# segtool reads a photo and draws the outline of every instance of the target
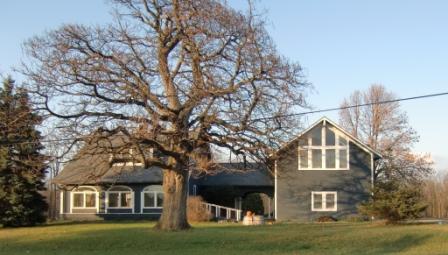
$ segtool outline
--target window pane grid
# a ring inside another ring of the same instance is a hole
[[[88,193],[86,194],[85,195],[85,207],[95,207],[96,205],[96,194],[92,193]]]
[[[299,140],[298,157],[299,165],[299,170],[349,170],[349,145],[347,139],[341,135],[338,131],[328,127],[325,124],[324,126],[316,127],[315,130],[310,131],[308,138],[303,138]],[[317,134],[321,134],[320,138]]]
[[[143,203],[143,207],[146,208],[161,208],[163,203],[163,192],[153,191],[146,191],[142,193],[144,198]]]
[[[108,208],[132,208],[133,199],[132,192],[127,191],[123,192],[109,191],[108,194]]]
[[[337,192],[312,192],[312,211],[337,211]]]
[[[84,194],[82,193],[75,193],[73,196],[74,201],[73,203],[73,207],[83,208],[84,206]]]
[[[76,209],[87,209],[96,208],[96,198],[97,194],[96,192],[88,191],[74,191],[73,193],[72,191],[73,197],[72,207]]]

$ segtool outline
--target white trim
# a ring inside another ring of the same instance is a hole
[[[143,206],[144,202],[143,199],[144,199],[143,195],[143,191],[141,192],[140,193],[140,211],[138,212],[143,213],[143,208],[144,210]]]
[[[278,216],[277,207],[277,203],[278,189],[278,185],[277,168],[277,160],[275,160],[274,165],[274,199],[275,197],[274,204],[274,217],[277,221]]]
[[[132,192],[131,195],[132,210],[132,213],[135,213],[135,195],[134,194],[136,193]]]
[[[374,156],[372,152],[371,155],[371,180],[372,194],[373,196],[374,180],[375,169],[374,164]]]
[[[114,163],[111,165],[116,166],[143,166],[143,163],[133,162],[116,162],[118,163]]]
[[[109,202],[108,198],[107,191],[102,193],[104,193],[104,199],[105,203],[104,207],[105,213],[108,213],[108,202]]]
[[[326,122],[327,121],[323,120],[323,124],[321,130],[321,147],[320,145],[321,153],[321,165],[322,169],[327,169],[326,164],[326,149],[328,148],[326,144]],[[312,148],[307,148],[308,152],[311,150],[311,152],[313,148],[311,147]],[[308,165],[308,169],[310,166],[311,165]],[[336,134],[335,132],[335,136],[336,138]],[[336,169],[336,165],[335,163],[335,167]],[[334,149],[337,150],[337,148]],[[335,145],[336,147],[336,142]]]
[[[124,215],[128,215],[130,214],[130,215],[147,214],[160,214],[163,212],[157,213],[159,212],[150,213],[84,213],[78,212],[80,213],[64,213],[62,214],[75,215],[81,214],[84,215],[108,215],[113,214]]]
[[[60,192],[60,214],[63,214],[64,212],[64,192],[62,189]]]
[[[74,209],[95,209],[98,213],[99,211],[99,201],[98,190],[93,186],[80,186],[75,189],[71,191],[70,192],[70,211],[72,214],[73,210]],[[94,194],[95,196],[95,205],[93,206],[86,206],[86,195],[89,194]],[[83,196],[83,206],[75,206],[74,203],[74,196],[77,194],[82,194]],[[85,188],[92,189],[95,191],[76,191],[80,189],[81,188]]]
[[[99,192],[96,193],[96,198],[97,204],[96,202],[97,208],[97,212],[98,214],[100,209],[99,198]]]
[[[273,153],[268,156],[272,156],[286,148],[296,141],[302,136],[314,127],[318,125],[320,123],[324,121],[328,122],[329,123],[335,127],[347,136],[352,140],[352,142],[356,144],[365,151],[369,153],[373,153],[380,157],[382,157],[380,153],[372,148],[365,144],[357,138],[352,135],[346,131],[338,125],[326,117],[323,117],[317,121],[310,126],[308,128],[301,132],[294,138],[287,142],[283,145],[277,150]]]
[[[327,127],[325,119],[320,133],[321,137],[321,145],[312,145],[312,139],[310,135],[307,140],[307,145],[303,146],[298,145],[297,149],[298,157],[298,170],[302,171],[306,171],[313,170],[311,171],[321,170],[325,171],[344,170],[350,170],[350,138],[343,133],[334,128]],[[326,168],[326,150],[331,150],[335,150],[335,168]],[[321,150],[321,167],[312,167],[312,154],[313,150]],[[335,138],[335,145],[326,145],[326,130],[327,128],[334,132]],[[346,150],[346,167],[340,167],[340,150]],[[302,169],[301,165],[301,151],[307,151],[307,167]],[[346,140],[346,146],[339,145],[340,136]],[[312,130],[310,129],[308,132]]]
[[[163,186],[161,185],[147,185],[142,191],[140,195],[141,197],[141,210],[146,209],[162,209],[163,207],[163,205],[158,205],[157,200],[157,195],[160,194],[163,196]],[[154,195],[154,207],[149,207],[145,206],[144,201],[144,194],[146,194],[147,193],[153,193]],[[144,190],[152,186],[154,186],[161,187],[162,189],[161,191],[155,190],[146,190],[146,191]],[[162,200],[163,198],[162,196]]]
[[[123,185],[119,185],[117,186],[113,186],[108,189],[105,193],[106,199],[105,198],[106,202],[105,209],[106,207],[106,213],[110,213],[107,211],[110,209],[131,209],[132,211],[132,213],[134,213],[135,207],[135,201],[134,192],[130,187]],[[131,201],[130,206],[121,206],[121,199],[122,193],[127,194],[131,194]],[[109,195],[112,194],[118,194],[118,201],[117,206],[111,207],[109,204]],[[127,189],[128,191],[112,191],[110,190],[118,187],[121,187]]]
[[[328,211],[337,211],[337,191],[312,191],[311,194],[311,211],[323,212]],[[327,194],[334,194],[335,199],[334,204],[334,208],[327,208],[326,197]],[[321,202],[322,200],[322,208],[314,208],[314,197],[315,193],[317,195],[321,195],[322,197]]]

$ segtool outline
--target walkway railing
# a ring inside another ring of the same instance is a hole
[[[239,221],[241,220],[241,216],[242,210],[237,209],[235,208],[227,207],[209,203],[203,203],[208,212],[215,216],[215,218],[220,219],[218,218],[232,219],[236,219],[234,220]]]

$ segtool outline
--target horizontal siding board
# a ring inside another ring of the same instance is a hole
[[[350,143],[350,170],[345,171],[333,170],[316,170],[304,171],[298,170],[298,162],[297,145],[294,144],[286,150],[284,150],[278,161],[277,176],[277,216],[279,220],[293,220],[306,221],[313,220],[323,215],[327,215],[339,218],[356,213],[358,204],[368,199],[370,195],[371,176],[370,163],[370,155],[353,143]],[[336,212],[315,212],[311,210],[311,191],[337,191],[337,198],[338,207]]]

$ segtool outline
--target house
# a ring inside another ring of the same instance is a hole
[[[59,211],[62,219],[83,220],[112,219],[157,219],[162,211],[163,196],[162,187],[162,169],[156,167],[144,168],[143,164],[139,162],[138,157],[134,157],[131,149],[112,154],[108,153],[109,146],[95,144],[94,146],[86,145],[75,158],[65,165],[63,170],[52,181],[59,186]],[[189,195],[199,195],[207,198],[212,202],[207,205],[216,217],[226,217],[239,218],[241,214],[242,202],[244,197],[253,193],[262,193],[269,197],[265,211],[267,215],[273,216],[273,199],[274,184],[272,174],[264,165],[255,163],[223,163],[219,165],[222,171],[214,175],[190,176],[189,181]],[[122,147],[115,145],[126,144],[126,138],[117,136],[112,139],[110,147]],[[230,197],[231,201],[222,200]],[[214,192],[215,196],[211,196]]]
[[[378,161],[381,157],[379,153],[357,139],[333,122],[327,118],[322,118],[276,152],[277,159],[274,170],[275,186],[275,219],[280,220],[312,220],[324,215],[340,218],[356,213],[358,204],[369,199],[374,182],[374,171]]]
[[[218,217],[240,217],[243,199],[249,194],[258,193],[264,194],[263,204],[265,209],[265,215],[274,217],[279,220],[311,220],[322,215],[341,217],[356,213],[356,205],[369,198],[371,188],[374,182],[373,172],[380,155],[326,118],[324,117],[276,152],[275,168],[271,171],[261,163],[221,163],[221,167],[226,170],[214,175],[189,176],[189,195],[200,195],[208,201],[207,207]],[[137,161],[128,157],[114,158],[106,153],[95,153],[91,152],[76,158],[65,166],[63,171],[54,179],[60,190],[60,213],[63,218],[80,220],[95,219],[157,219],[162,211],[163,196],[162,187],[162,170],[156,166],[146,169]],[[87,145],[83,150],[89,150]]]

